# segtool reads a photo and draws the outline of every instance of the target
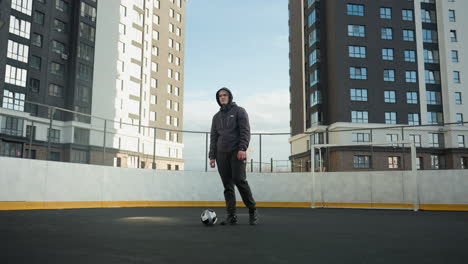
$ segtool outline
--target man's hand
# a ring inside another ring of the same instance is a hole
[[[210,166],[211,168],[215,168],[215,160],[210,160]]]
[[[237,155],[237,159],[240,160],[245,160],[246,158],[246,152],[244,151],[239,151]]]

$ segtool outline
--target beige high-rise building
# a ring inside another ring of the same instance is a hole
[[[106,127],[106,147],[113,150],[106,153],[105,161],[110,165],[137,168],[151,168],[155,166],[159,169],[184,170],[182,134],[178,131],[183,128],[184,40],[185,0],[100,0],[98,3],[93,93],[92,115],[115,121],[111,125],[100,120],[93,120],[91,126],[95,128]],[[90,144],[99,146],[103,142],[103,132],[91,130]],[[100,159],[103,153],[97,152],[95,156],[91,155],[91,161]]]

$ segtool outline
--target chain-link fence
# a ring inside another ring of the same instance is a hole
[[[13,109],[0,108],[0,155],[13,157],[68,162],[131,168],[203,171],[215,171],[217,168],[210,168],[208,158],[210,134],[206,131],[183,131],[170,122],[162,127],[153,127],[139,119],[120,120],[109,120],[75,111],[24,101],[13,101]],[[311,172],[311,146],[329,144],[315,150],[315,164],[323,171],[398,170],[411,170],[410,149],[409,144],[393,142],[414,142],[416,149],[416,169],[463,169],[468,167],[468,150],[464,139],[468,136],[468,130],[462,121],[458,123],[417,126],[378,126],[362,128],[351,127],[319,126],[316,130],[296,135],[288,133],[252,133],[250,145],[247,151],[246,171],[251,172]],[[386,142],[389,144],[368,144]]]

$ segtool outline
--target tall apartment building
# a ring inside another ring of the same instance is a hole
[[[291,138],[292,160],[310,160],[309,144],[348,144],[352,142],[378,142],[404,140],[413,140],[419,148],[417,164],[421,169],[454,168],[467,168],[468,154],[464,140],[468,135],[463,126],[438,126],[441,124],[463,122],[463,116],[468,114],[466,102],[468,95],[463,86],[463,75],[468,73],[466,30],[462,28],[468,21],[463,12],[468,10],[468,2],[457,0],[419,0],[403,1],[381,0],[376,1],[354,0],[305,0],[301,1],[289,0],[290,54]],[[363,169],[370,168],[369,156],[351,147],[332,152],[328,162],[340,161],[342,170]],[[375,129],[371,135],[367,132],[355,133],[351,132],[331,133],[331,131],[399,126],[407,125],[430,125],[413,129],[406,129],[405,135],[400,128],[383,130]],[[376,157],[383,161],[373,163],[373,169],[399,168],[400,164],[387,164],[385,156],[389,154],[382,150]],[[314,132],[314,136],[310,137],[302,132]]]
[[[183,63],[183,37],[185,0],[127,0],[117,1],[79,0],[2,0],[0,4],[0,67],[0,155],[141,168],[183,169],[182,150],[182,135],[176,131],[182,129]],[[67,109],[107,119],[113,122],[82,115],[73,115],[59,109]],[[42,104],[60,108],[51,113]],[[155,127],[161,127],[172,131],[158,130],[154,136]],[[52,115],[52,128],[49,120]]]
[[[97,29],[95,67],[95,78],[93,86],[93,98],[109,98],[109,100],[93,100],[93,114],[116,122],[107,126],[113,133],[107,144],[114,149],[119,149],[119,154],[114,156],[114,165],[129,167],[152,167],[154,149],[156,149],[156,168],[183,170],[182,150],[183,152],[182,133],[177,131],[182,129],[184,42],[185,0],[114,0],[112,1],[99,1]],[[91,138],[97,142],[102,141],[102,133],[91,133]],[[102,121],[96,120],[95,127],[102,126]],[[163,128],[156,131],[154,127]],[[135,126],[124,125],[133,123]]]

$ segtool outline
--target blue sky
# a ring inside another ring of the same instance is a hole
[[[189,0],[186,7],[185,28],[185,83],[184,106],[184,130],[209,131],[212,116],[219,110],[215,100],[215,93],[222,85],[230,88],[234,95],[234,101],[245,108],[249,114],[252,132],[289,132],[289,104],[288,11],[287,0]],[[185,155],[188,160],[194,154],[192,149],[200,149],[191,145],[191,141],[186,135],[184,141],[186,148]],[[289,154],[289,145],[286,137],[282,137],[282,148],[281,159],[287,158]],[[267,155],[268,149],[264,145],[265,159],[272,155]],[[255,138],[250,144],[255,150]],[[253,150],[252,155],[257,151]]]

